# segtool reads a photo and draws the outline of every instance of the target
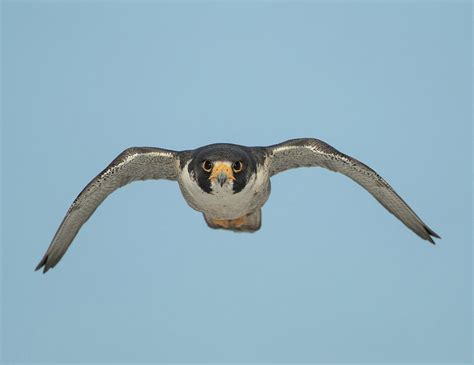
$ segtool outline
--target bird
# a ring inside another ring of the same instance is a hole
[[[434,244],[433,238],[441,237],[427,226],[385,180],[371,168],[358,160],[339,151],[323,141],[313,138],[298,138],[265,147],[251,147],[227,143],[215,143],[192,150],[176,151],[153,147],[129,147],[121,153],[81,191],[69,208],[52,241],[35,270],[43,269],[43,273],[56,266],[70,246],[78,232],[108,195],[123,186],[135,181],[163,179],[177,181],[182,194],[189,206],[203,214],[205,221],[210,228],[228,230],[236,232],[255,232],[261,228],[261,209],[269,197],[271,189],[271,177],[282,172],[299,167],[321,167],[344,174],[368,191],[379,203],[422,239]]]

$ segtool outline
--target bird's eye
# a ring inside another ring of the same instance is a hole
[[[205,160],[204,162],[203,160],[202,166],[203,170],[207,172],[211,172],[213,166],[212,162],[208,161],[210,160]]]
[[[241,171],[242,171],[243,167],[243,163],[241,161],[237,161],[233,163],[232,167],[233,171],[237,173]]]

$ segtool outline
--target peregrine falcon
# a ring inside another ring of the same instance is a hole
[[[323,141],[311,138],[289,140],[282,143],[265,147],[250,147],[224,143],[207,145],[194,150],[174,151],[151,147],[134,147],[126,149],[84,188],[71,205],[46,252],[36,268],[46,272],[60,261],[80,229],[109,194],[128,183],[139,180],[158,179],[177,180],[183,196],[189,206],[202,213],[208,226],[215,229],[223,229],[239,232],[255,232],[261,228],[261,209],[270,195],[270,178],[280,172],[299,167],[322,167],[346,175],[364,188],[390,212],[421,238],[435,244],[432,237],[441,238],[426,225],[383,178],[369,167],[356,159],[342,153]]]

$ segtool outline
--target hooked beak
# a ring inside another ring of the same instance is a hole
[[[224,163],[216,163],[209,178],[212,182],[212,180],[216,181],[222,186],[229,180],[235,180],[231,167]]]
[[[218,176],[217,177],[217,181],[220,185],[221,186],[225,185],[224,184],[227,180],[227,176],[224,172],[220,172]]]

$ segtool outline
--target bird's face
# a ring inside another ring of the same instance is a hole
[[[219,192],[233,194],[239,193],[247,184],[256,171],[256,162],[248,152],[242,147],[234,145],[222,144],[218,145],[210,145],[196,151],[188,168],[190,175],[194,176],[197,183],[203,191],[211,194]]]

